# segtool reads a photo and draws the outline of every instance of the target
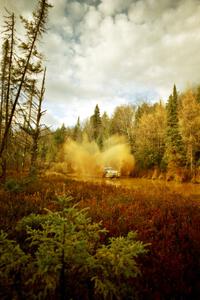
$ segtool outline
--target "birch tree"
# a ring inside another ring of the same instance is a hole
[[[194,169],[197,162],[195,161],[196,153],[200,151],[200,103],[198,102],[197,95],[190,89],[184,93],[181,99],[181,107],[179,117],[180,131],[182,135],[184,143],[185,143],[186,147],[187,157],[187,161],[190,167],[191,173],[194,173]]]

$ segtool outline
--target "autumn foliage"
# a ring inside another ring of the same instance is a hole
[[[139,239],[146,243],[150,243],[148,256],[140,258],[140,267],[142,275],[134,280],[134,284],[137,288],[139,299],[198,299],[200,295],[199,273],[200,267],[200,205],[197,199],[192,199],[188,196],[181,195],[177,193],[172,193],[163,188],[152,191],[142,190],[133,190],[102,184],[102,185],[54,178],[51,183],[43,178],[43,182],[37,182],[36,186],[31,182],[28,189],[24,191],[23,190],[14,192],[6,191],[1,191],[1,228],[7,231],[12,238],[15,233],[15,226],[17,221],[31,212],[38,213],[44,213],[43,207],[46,207],[52,210],[56,209],[55,199],[56,195],[71,195],[75,202],[79,203],[79,208],[89,207],[89,214],[93,221],[97,222],[102,221],[103,227],[109,230],[110,237],[126,236],[129,231],[137,231]],[[132,280],[128,280],[127,285],[133,286]]]

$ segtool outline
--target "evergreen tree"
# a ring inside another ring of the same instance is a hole
[[[73,139],[78,142],[81,142],[82,140],[82,134],[80,122],[80,117],[78,117],[77,122],[74,128],[73,133]]]
[[[64,144],[66,137],[66,129],[64,124],[62,124],[61,128],[56,129],[56,132],[55,130],[53,137],[54,135],[54,141],[57,147],[63,144]]]
[[[93,114],[90,120],[92,124],[93,132],[93,139],[96,141],[100,148],[104,147],[103,146],[102,131],[102,123],[101,119],[100,112],[98,105],[98,104],[95,106],[94,115]]]
[[[97,104],[94,111],[94,115],[92,116],[92,120],[94,131],[94,138],[96,141],[99,135],[101,126],[101,122],[100,111],[98,106]]]
[[[185,154],[184,147],[181,135],[179,131],[178,116],[178,96],[175,84],[173,90],[173,95],[170,95],[170,96],[167,103],[167,120],[166,141],[166,155],[168,166],[168,168],[170,168],[182,166],[185,164]]]
[[[0,288],[4,286],[2,295],[4,299],[56,299],[60,300],[69,299],[135,299],[135,290],[126,282],[140,275],[138,258],[147,252],[147,244],[144,244],[136,239],[136,233],[130,231],[126,236],[107,239],[106,245],[102,243],[107,232],[100,223],[93,223],[85,209],[79,210],[76,203],[73,207],[72,204],[73,199],[70,197],[59,197],[57,202],[58,210],[54,212],[47,210],[45,215],[36,215],[32,214],[20,220],[15,231],[21,238],[20,245],[9,239],[5,233],[0,232]]]

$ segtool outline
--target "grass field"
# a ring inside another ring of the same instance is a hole
[[[146,184],[140,184],[140,188],[125,188],[121,186],[109,185],[105,183],[97,183],[77,181],[65,178],[64,176],[53,175],[34,182],[34,181],[14,186],[12,182],[7,185],[7,190],[1,189],[0,196],[0,209],[1,213],[0,218],[1,229],[7,232],[11,238],[16,238],[15,226],[21,218],[31,213],[37,213],[41,214],[45,213],[44,207],[56,211],[55,200],[57,196],[73,196],[73,203],[78,203],[78,207],[82,208],[89,207],[88,213],[92,220],[97,222],[102,221],[103,226],[109,230],[109,236],[115,237],[120,236],[125,236],[130,230],[137,231],[137,235],[139,240],[150,244],[148,254],[139,260],[142,275],[136,279],[127,281],[127,285],[135,286],[138,292],[139,299],[200,299],[200,202],[198,197],[198,193],[190,192],[184,193],[179,189],[175,190],[159,185],[152,188]]]

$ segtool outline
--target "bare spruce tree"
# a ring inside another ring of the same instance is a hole
[[[5,135],[6,130],[8,126],[10,112],[11,102],[12,73],[13,71],[13,55],[14,47],[15,39],[14,41],[15,23],[15,17],[13,13],[6,12],[9,14],[5,18],[4,32],[3,55],[2,61],[1,78],[1,95],[0,118],[0,134],[1,146],[4,142],[4,151],[0,157],[1,159],[1,181],[5,181],[6,176],[7,164],[7,150],[9,141],[10,127],[7,131],[7,134]]]
[[[32,110],[32,104],[31,96],[29,100],[29,109],[22,114],[27,115],[21,119],[20,114],[22,112],[21,103],[30,96],[30,90],[35,92],[35,86],[32,87],[33,82],[36,82],[35,76],[42,71],[42,55],[37,50],[37,43],[46,30],[46,25],[48,13],[48,10],[51,6],[47,0],[39,0],[37,9],[33,13],[33,17],[31,21],[21,17],[22,22],[26,31],[25,41],[21,41],[17,49],[17,50],[13,48],[16,43],[14,34],[15,32],[15,19],[14,14],[9,14],[5,21],[5,35],[3,49],[3,54],[1,66],[1,94],[0,117],[0,159],[2,172],[1,173],[2,181],[5,181],[6,173],[6,161],[8,153],[8,148],[7,148],[9,137],[12,127],[19,123],[23,119],[30,122]],[[27,137],[23,140],[24,148],[24,157],[26,154],[27,149],[26,145],[28,142]],[[16,121],[18,118],[20,121]]]

